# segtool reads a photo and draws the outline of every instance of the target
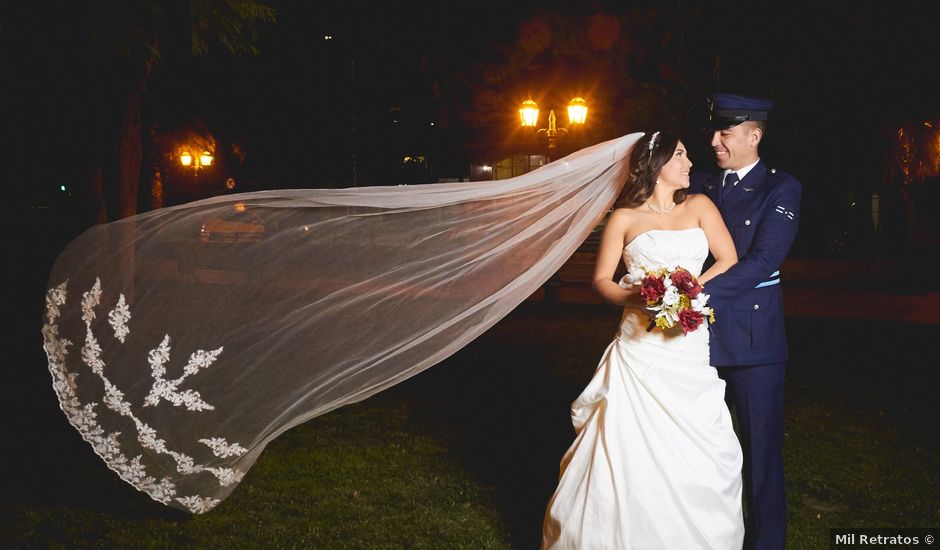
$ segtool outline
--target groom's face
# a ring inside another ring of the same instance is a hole
[[[738,170],[756,161],[758,157],[757,146],[760,140],[760,131],[753,123],[745,122],[732,127],[715,131],[711,143],[718,166],[723,169]]]

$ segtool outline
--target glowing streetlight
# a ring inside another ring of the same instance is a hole
[[[204,150],[201,154],[197,155],[192,154],[189,150],[182,150],[179,154],[179,161],[183,168],[192,168],[193,178],[193,185],[197,185],[199,172],[204,168],[211,166],[214,160],[214,156],[208,151]]]
[[[545,134],[548,140],[548,150],[550,159],[556,147],[556,140],[559,136],[567,134],[569,129],[557,126],[554,110],[550,110],[548,121],[548,127],[539,129],[536,134]],[[567,106],[569,122],[569,127],[585,124],[588,110],[587,102],[582,97],[574,97]],[[521,104],[519,111],[522,127],[537,127],[539,110],[534,100],[529,99]]]
[[[573,125],[576,124],[585,124],[588,110],[587,102],[582,97],[574,97],[569,103],[567,109],[568,111],[569,123]]]
[[[182,151],[180,154],[180,162],[183,167],[191,167],[196,172],[205,167],[211,166],[214,160],[214,156],[208,151],[204,151],[197,157],[193,155],[188,151]]]
[[[533,100],[529,99],[523,102],[519,111],[522,127],[535,127],[537,124],[539,112],[537,104]]]

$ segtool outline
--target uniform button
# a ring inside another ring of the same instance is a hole
[[[777,171],[774,169],[770,169],[771,174],[772,173],[774,173]]]
[[[759,306],[758,304],[754,304],[753,309],[755,310],[759,310]]]
[[[745,220],[745,225],[749,226],[751,223],[751,221],[749,220]]]

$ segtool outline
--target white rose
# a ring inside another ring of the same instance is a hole
[[[679,292],[675,286],[669,286],[666,291],[663,297],[663,302],[664,306],[669,307],[673,307],[679,303],[680,296]]]

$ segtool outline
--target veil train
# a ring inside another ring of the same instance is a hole
[[[611,207],[625,181],[630,148],[642,134],[635,133],[589,147],[522,176],[501,181],[321,190],[284,190],[228,195],[158,210],[90,229],[66,246],[51,271],[42,330],[54,390],[69,421],[119,477],[161,503],[195,513],[207,512],[230,494],[269,442],[290,428],[343,405],[357,402],[412,376],[448,357],[501,319],[539,287],[569,258]]]

